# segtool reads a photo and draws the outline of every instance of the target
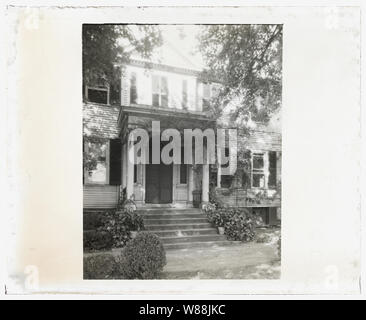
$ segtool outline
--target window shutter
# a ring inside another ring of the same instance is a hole
[[[126,73],[124,73],[121,78],[121,105],[129,105],[130,103],[130,85],[129,80]]]
[[[120,139],[114,139],[110,141],[110,185],[120,185],[121,183],[121,149],[122,145]]]

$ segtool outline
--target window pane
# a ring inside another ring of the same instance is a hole
[[[254,154],[253,157],[253,169],[263,169],[264,167],[264,165],[263,154]]]
[[[167,78],[165,77],[161,77],[161,94],[163,94],[167,95],[168,93],[168,87]]]
[[[88,92],[88,101],[96,103],[107,104],[108,102],[107,98],[108,94],[106,90],[90,89],[89,87]]]
[[[259,174],[253,173],[253,187],[264,188],[264,174]]]
[[[159,105],[159,94],[153,94],[153,106],[154,106],[158,107]]]
[[[89,156],[90,158],[94,158],[96,161],[96,167],[88,172],[88,182],[93,183],[107,183],[107,170],[106,166],[107,144],[105,143],[93,143],[89,142],[88,145],[88,150]]]
[[[164,107],[168,107],[168,96],[166,95],[162,95],[161,98],[161,106]]]
[[[159,77],[155,75],[153,75],[152,78],[152,90],[153,94],[160,94],[160,88],[159,81]]]

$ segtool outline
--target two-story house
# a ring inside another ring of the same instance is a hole
[[[132,197],[139,208],[162,204],[174,207],[191,207],[193,202],[193,190],[200,190],[202,202],[208,202],[210,189],[214,188],[222,203],[227,206],[250,207],[262,213],[268,223],[278,223],[280,200],[278,193],[274,195],[280,184],[280,172],[281,136],[279,132],[267,126],[259,126],[253,129],[246,147],[251,151],[251,171],[250,186],[232,182],[237,178],[222,175],[216,165],[172,164],[134,164],[128,160],[128,153],[132,145],[128,140],[128,134],[132,129],[143,128],[150,132],[153,119],[160,121],[161,129],[168,128],[182,129],[216,127],[217,121],[207,112],[211,97],[215,95],[217,84],[204,82],[200,77],[200,70],[175,51],[175,58],[173,62],[145,61],[139,58],[133,58],[128,65],[123,66],[121,76],[120,104],[110,104],[110,91],[108,87],[102,88],[86,87],[83,108],[84,152],[95,154],[96,164],[94,169],[84,169],[84,208],[111,208],[116,206],[124,190],[128,199]],[[151,143],[149,150],[151,159]]]

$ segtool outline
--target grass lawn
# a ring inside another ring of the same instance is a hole
[[[193,248],[182,250],[174,250],[166,252],[167,258],[167,262],[162,275],[162,279],[280,279],[280,263],[277,252],[276,241],[270,241],[266,243],[251,242],[249,243],[235,243],[225,246],[218,246],[210,248]],[[274,232],[274,238],[277,236]]]

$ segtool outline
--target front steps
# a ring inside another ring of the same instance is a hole
[[[165,249],[187,249],[193,247],[211,247],[217,245],[225,245],[230,244],[224,235],[219,235],[216,228],[211,225],[207,220],[207,218],[200,209],[192,208],[187,208],[183,209],[162,207],[162,208],[153,207],[149,208],[140,208],[137,212],[143,217],[146,230],[156,234],[163,242]]]

